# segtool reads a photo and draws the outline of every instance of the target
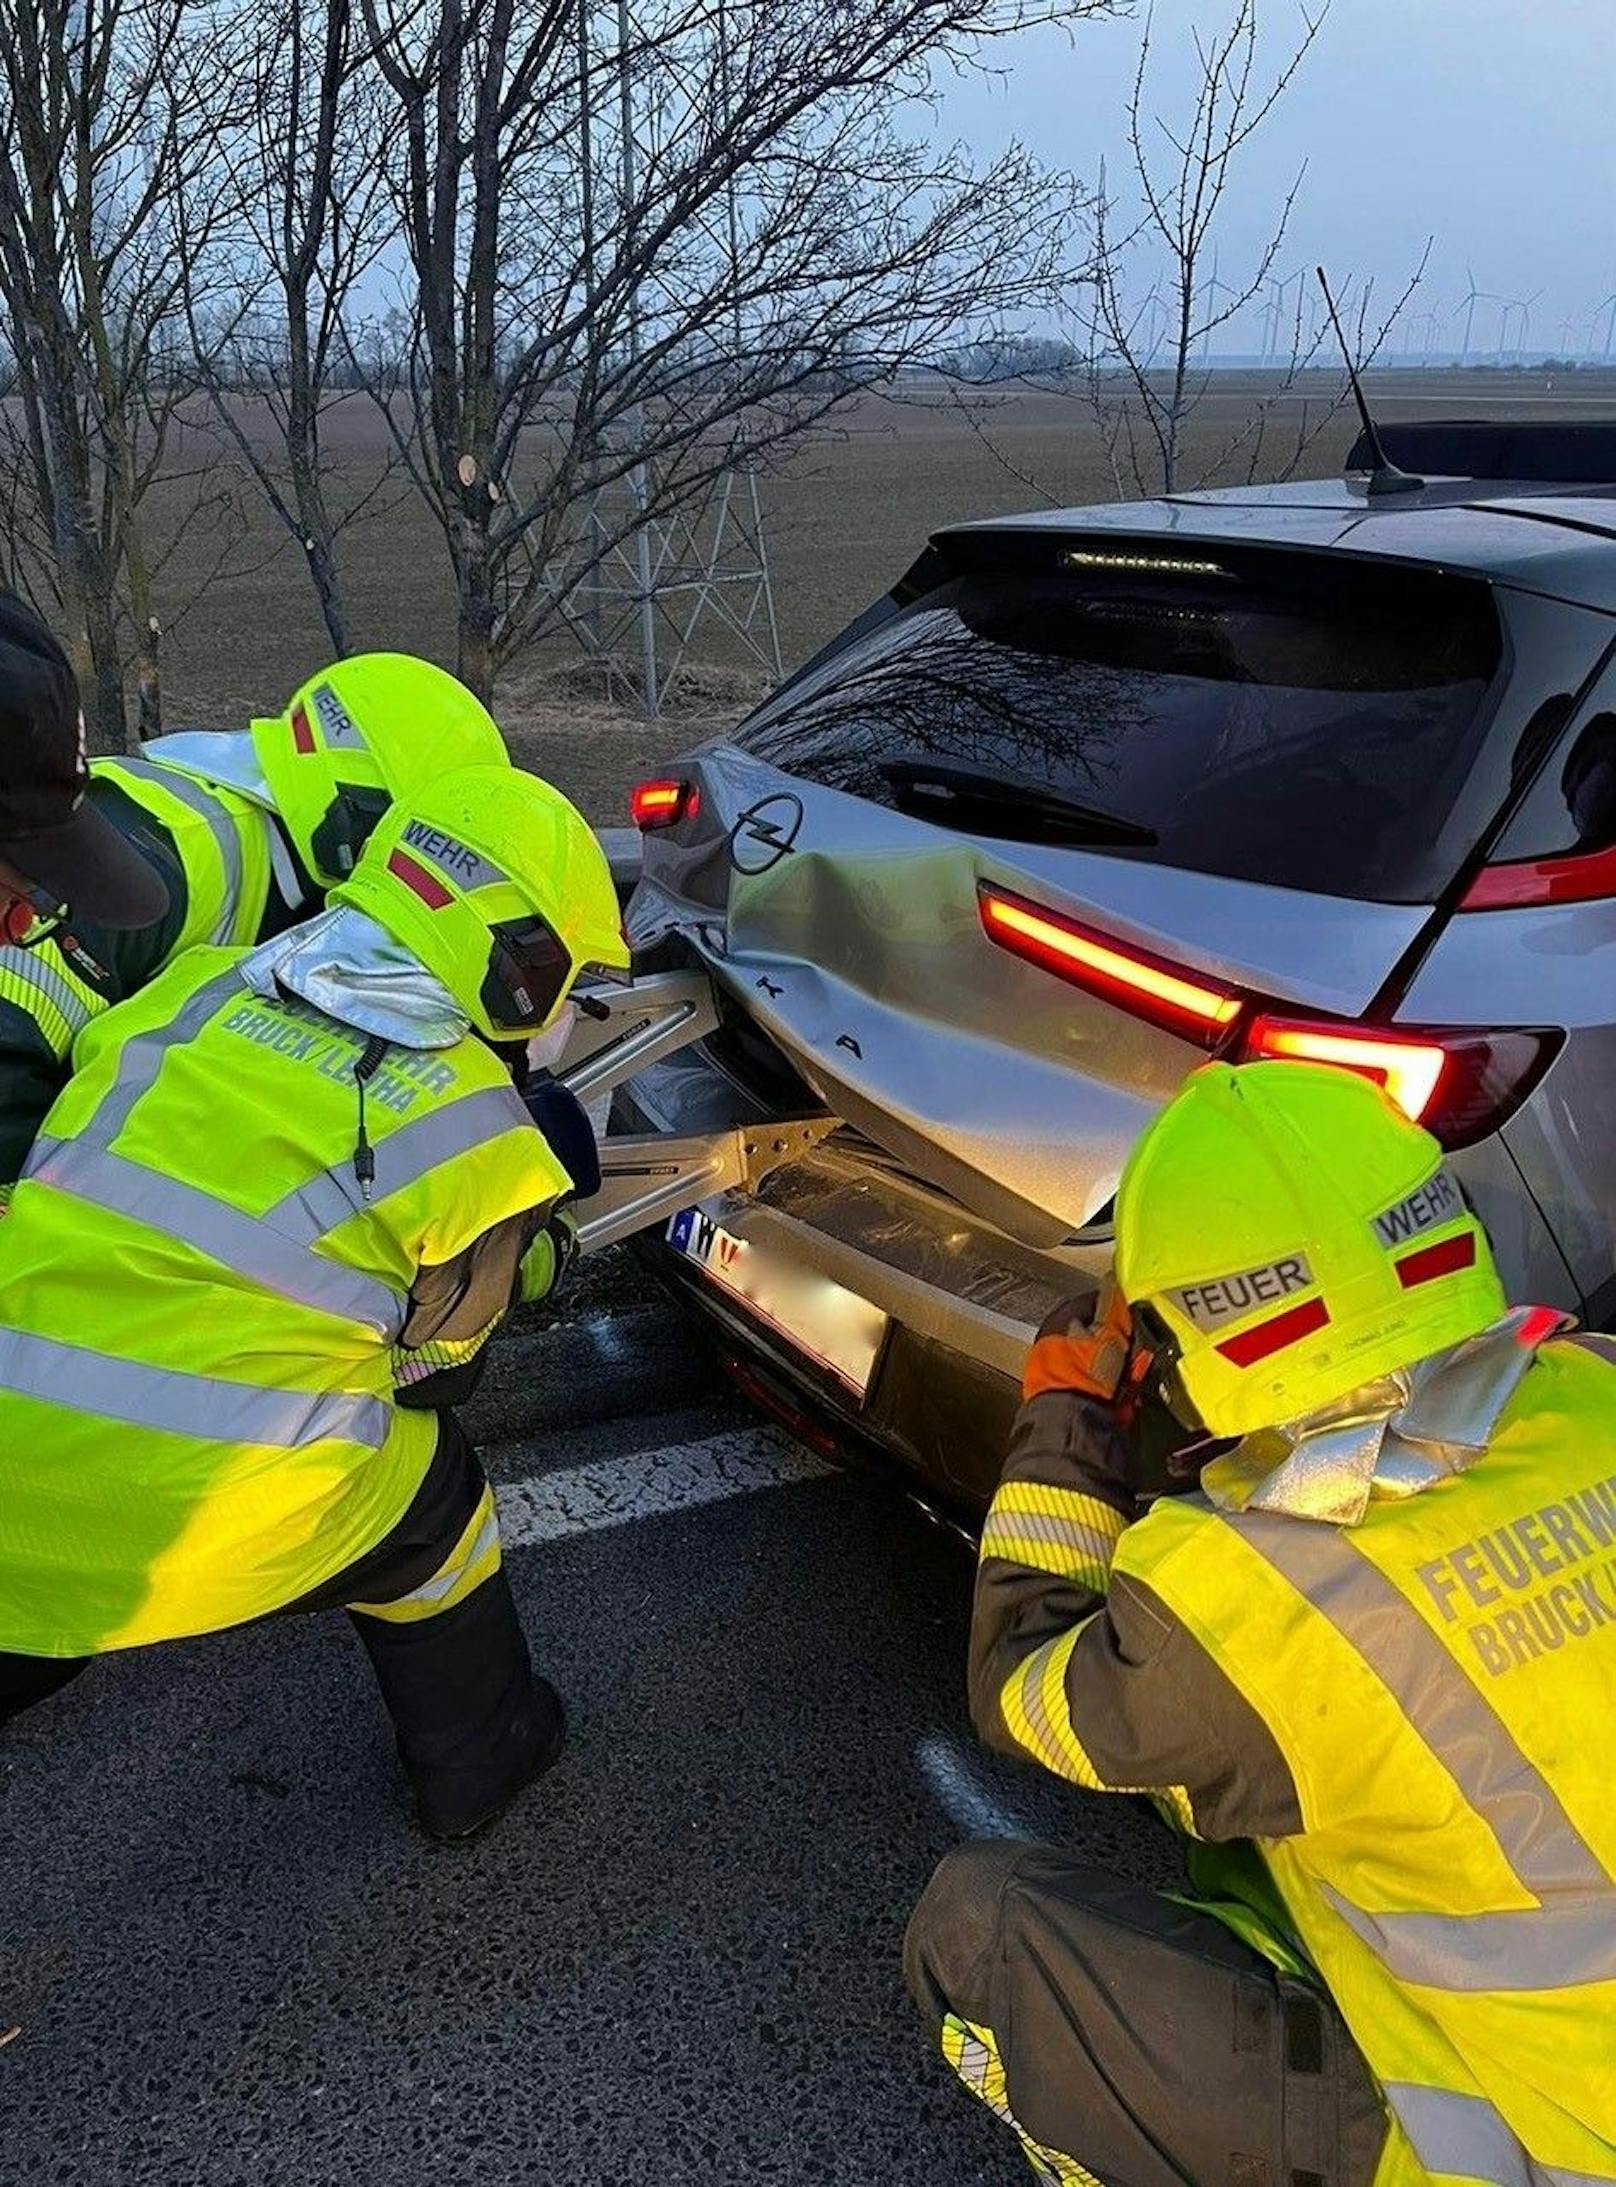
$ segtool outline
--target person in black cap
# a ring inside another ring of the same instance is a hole
[[[77,683],[66,655],[40,618],[21,599],[0,592],[0,933],[10,947],[28,948],[79,915],[113,930],[133,929],[161,918],[169,902],[163,879],[143,854],[87,800],[89,777]]]

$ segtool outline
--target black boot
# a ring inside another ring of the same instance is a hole
[[[565,1747],[567,1726],[563,1704],[554,1687],[540,1676],[533,1677],[531,1704],[503,1743],[504,1774],[500,1787],[495,1791],[480,1774],[480,1797],[467,1797],[473,1790],[460,1773],[412,1772],[418,1822],[426,1835],[440,1843],[463,1842],[497,1822],[527,1787],[545,1774],[560,1757]]]
[[[58,1691],[88,1668],[91,1658],[40,1658],[0,1652],[0,1726]]]
[[[548,1683],[534,1675],[505,1572],[501,1568],[460,1604],[434,1618],[397,1622],[355,1614],[354,1623],[366,1647],[396,1730],[399,1753],[415,1794],[418,1817],[427,1834],[439,1840],[462,1839],[487,1826],[559,1758],[565,1739],[565,1717],[559,1697]]]

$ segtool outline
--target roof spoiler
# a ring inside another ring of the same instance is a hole
[[[1616,420],[1544,424],[1489,420],[1455,420],[1379,424],[1379,436],[1386,456],[1396,465],[1433,477],[1555,485],[1616,485]],[[1373,471],[1379,459],[1367,436],[1360,433],[1344,465],[1348,473]]]

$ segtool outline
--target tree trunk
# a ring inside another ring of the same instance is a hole
[[[484,705],[490,707],[499,663],[496,648],[495,557],[490,532],[492,505],[486,492],[486,474],[475,459],[462,455],[454,472],[459,489],[452,550],[458,600],[458,674]]]
[[[308,441],[293,433],[287,436],[302,547],[334,658],[343,659],[352,652],[351,629],[334,549],[333,533],[316,464],[311,460]]]
[[[123,681],[110,598],[98,583],[86,591],[86,635],[88,676],[81,679],[88,747],[92,752],[118,754],[128,750],[128,734]]]
[[[139,511],[126,467],[120,474],[117,489],[129,610],[135,633],[135,666],[138,694],[137,745],[162,733],[160,653],[161,626],[153,605],[151,581]],[[121,462],[125,453],[120,443],[118,452]]]
[[[126,751],[128,737],[112,575],[80,482],[88,473],[88,455],[82,444],[71,394],[64,400],[59,388],[41,388],[51,454],[53,531],[66,594],[76,610],[71,641],[78,673],[89,749],[100,754]]]
[[[496,663],[494,641],[495,613],[489,583],[489,569],[484,562],[466,575],[461,584],[458,624],[458,673],[461,680],[485,706],[492,707]]]
[[[337,566],[328,540],[312,533],[306,536],[305,545],[309,567],[334,658],[346,658],[352,651],[352,639]]]
[[[163,733],[160,660],[162,631],[156,616],[151,615],[142,629],[136,652],[136,667],[138,690],[138,739],[142,743]]]
[[[320,461],[318,385],[308,328],[309,281],[306,269],[299,265],[287,274],[283,283],[287,314],[288,382],[285,441],[302,548],[335,659],[345,658],[352,650],[349,619],[335,552],[335,533],[325,500]]]

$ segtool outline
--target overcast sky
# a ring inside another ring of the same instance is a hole
[[[1457,313],[1471,265],[1478,288],[1516,299],[1545,291],[1532,313],[1530,347],[1587,349],[1589,318],[1616,287],[1616,0],[1338,0],[1301,77],[1246,152],[1231,193],[1221,273],[1228,279],[1252,263],[1277,203],[1304,159],[1309,169],[1280,270],[1286,273],[1320,258],[1346,282],[1372,272],[1382,284],[1401,283],[1432,236],[1431,268],[1413,313]],[[947,122],[985,153],[1016,133],[1044,156],[1092,178],[1103,155],[1121,173],[1125,106],[1141,28],[1138,20],[1080,24],[1072,36],[1035,32],[999,50],[1010,71],[1002,83],[950,85],[944,96]],[[1228,20],[1224,0],[1156,0],[1153,71],[1157,107],[1181,113],[1193,66],[1189,27]],[[1291,0],[1264,0],[1264,47],[1278,59],[1301,20]],[[1497,346],[1500,309],[1495,303],[1477,307],[1475,348]],[[1256,316],[1228,346],[1256,350],[1262,337]],[[1451,315],[1445,341],[1457,342],[1463,319]],[[1592,347],[1605,349],[1607,319],[1601,318]]]

